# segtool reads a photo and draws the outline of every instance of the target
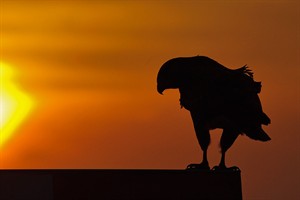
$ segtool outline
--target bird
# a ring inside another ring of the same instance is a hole
[[[190,113],[197,139],[202,151],[202,162],[198,164],[193,163],[188,165],[186,169],[207,170],[239,170],[237,166],[227,167],[225,163],[225,156],[227,151],[235,141],[239,135],[245,135],[254,140],[266,142],[272,139],[267,134],[262,128],[262,125],[267,125],[271,123],[270,119],[263,111],[261,103],[258,95],[261,91],[261,82],[254,81],[252,70],[246,65],[240,68],[232,69],[226,67],[214,60],[208,57],[199,55],[190,57],[178,57],[170,59],[161,66],[157,75],[157,90],[161,95],[167,89],[179,89],[180,97],[180,106],[191,112]],[[207,156],[207,150],[210,143],[210,131],[217,128],[223,129],[220,141],[221,155],[220,164],[211,169],[210,168]]]

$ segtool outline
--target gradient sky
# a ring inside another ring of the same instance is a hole
[[[0,149],[0,169],[23,168],[115,168],[183,169],[190,163],[200,161],[201,155],[188,111],[180,109],[178,90],[168,91],[162,96],[156,92],[156,75],[161,65],[171,57],[205,55],[232,69],[248,64],[253,71],[255,80],[262,81],[263,88],[260,96],[264,110],[270,117],[272,121],[271,125],[264,128],[272,139],[269,143],[256,142],[244,136],[240,136],[228,153],[227,164],[240,166],[242,173],[243,194],[245,199],[298,199],[300,183],[299,125],[300,80],[300,47],[299,36],[300,2],[290,0],[214,1],[50,1],[1,1],[1,46],[0,59],[15,69],[18,74],[15,80],[16,85],[34,99],[35,105],[33,110],[18,128],[7,144]],[[212,143],[209,150],[209,158],[211,167],[218,164],[220,156],[218,146],[221,130],[212,131]]]

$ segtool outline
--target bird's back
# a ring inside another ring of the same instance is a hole
[[[229,69],[209,58],[200,56],[196,56],[186,60],[186,63],[183,58],[182,62],[185,63],[183,73],[181,84],[179,88],[180,94],[180,102],[182,106],[191,111],[201,112],[207,119],[212,120],[216,119],[217,123],[220,118],[226,118],[234,124],[243,132],[251,138],[265,141],[269,139],[261,127],[262,124],[269,124],[270,120],[267,115],[263,112],[261,104],[258,95],[262,83],[253,81],[253,73],[246,67],[244,67],[234,70]],[[214,126],[218,126],[219,125],[213,122]],[[220,122],[221,126],[224,124]]]

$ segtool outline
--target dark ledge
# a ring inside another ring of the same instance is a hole
[[[135,200],[153,200],[168,199],[172,200],[207,199],[242,199],[241,184],[241,177],[239,171],[231,172],[206,172],[179,170],[109,170],[78,170],[69,169],[65,170],[0,170],[0,200],[19,200],[23,199],[38,200],[66,200],[70,199],[75,200],[87,200],[91,199],[108,200],[112,199],[115,200],[130,199]]]

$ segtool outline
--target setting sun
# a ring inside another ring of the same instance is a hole
[[[12,68],[7,65],[3,63],[0,63],[0,76],[1,80],[0,85],[1,83],[0,94],[0,148],[12,137],[14,131],[29,112],[32,107],[32,101],[30,97],[19,89],[13,82],[13,80],[15,73]]]

